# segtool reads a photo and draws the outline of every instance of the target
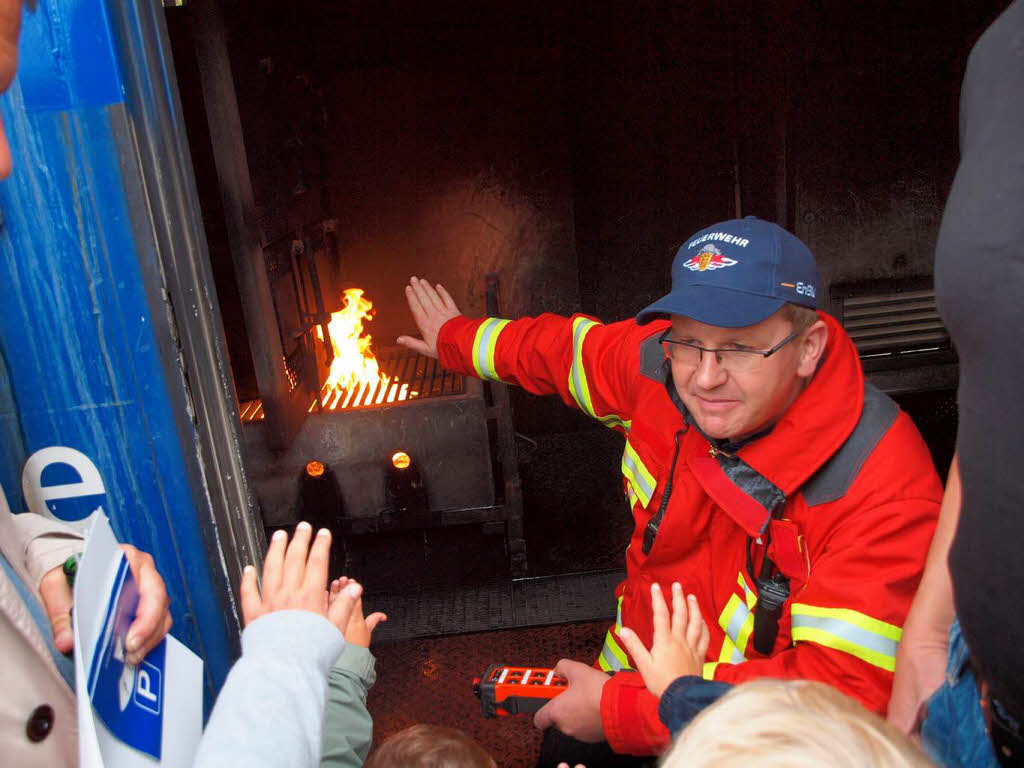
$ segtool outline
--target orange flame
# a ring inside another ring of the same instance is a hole
[[[353,288],[343,292],[344,305],[341,310],[334,312],[328,325],[334,354],[326,384],[327,389],[352,391],[361,385],[372,386],[386,386],[390,378],[381,373],[377,362],[370,348],[372,337],[363,333],[363,321],[372,319],[371,311],[374,305],[363,296],[363,289]],[[323,337],[322,330],[318,325],[317,334],[322,341]]]
[[[417,396],[418,392],[410,392],[406,383],[399,384],[394,378],[381,373],[378,363],[371,349],[372,336],[364,333],[363,323],[372,319],[373,303],[364,297],[363,289],[353,288],[343,292],[343,308],[333,314],[328,324],[334,355],[329,374],[321,392],[321,406],[328,410],[344,409],[377,404],[404,400]],[[318,338],[323,339],[322,329],[316,326]],[[309,411],[316,406],[315,400]]]

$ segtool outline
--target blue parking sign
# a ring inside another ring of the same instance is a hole
[[[125,638],[135,615],[138,602],[138,589],[126,559],[122,554],[96,647],[88,672],[88,688],[90,699],[99,718],[117,739],[159,760],[161,755],[166,640],[161,641],[138,666],[125,663]]]

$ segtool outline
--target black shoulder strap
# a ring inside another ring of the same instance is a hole
[[[842,446],[823,467],[816,472],[800,489],[808,506],[813,506],[834,501],[842,497],[853,483],[867,458],[896,420],[899,410],[898,405],[889,397],[869,382],[865,381],[865,393],[863,409],[858,424]]]

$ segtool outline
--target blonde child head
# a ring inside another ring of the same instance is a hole
[[[867,768],[873,766],[900,768],[918,768],[932,765],[925,755],[901,733],[878,716],[830,686],[813,681],[760,679],[739,685],[702,713],[683,731],[660,765],[664,768],[748,768],[759,766],[778,768],[803,768],[807,766],[823,766],[827,768]]]

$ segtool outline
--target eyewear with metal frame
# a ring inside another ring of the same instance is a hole
[[[675,362],[691,367],[698,367],[702,361],[703,353],[714,353],[719,366],[730,372],[748,372],[758,369],[766,359],[774,354],[799,335],[799,331],[793,332],[769,350],[723,349],[708,349],[692,343],[668,338],[671,328],[669,328],[659,337],[659,341],[667,357]]]

